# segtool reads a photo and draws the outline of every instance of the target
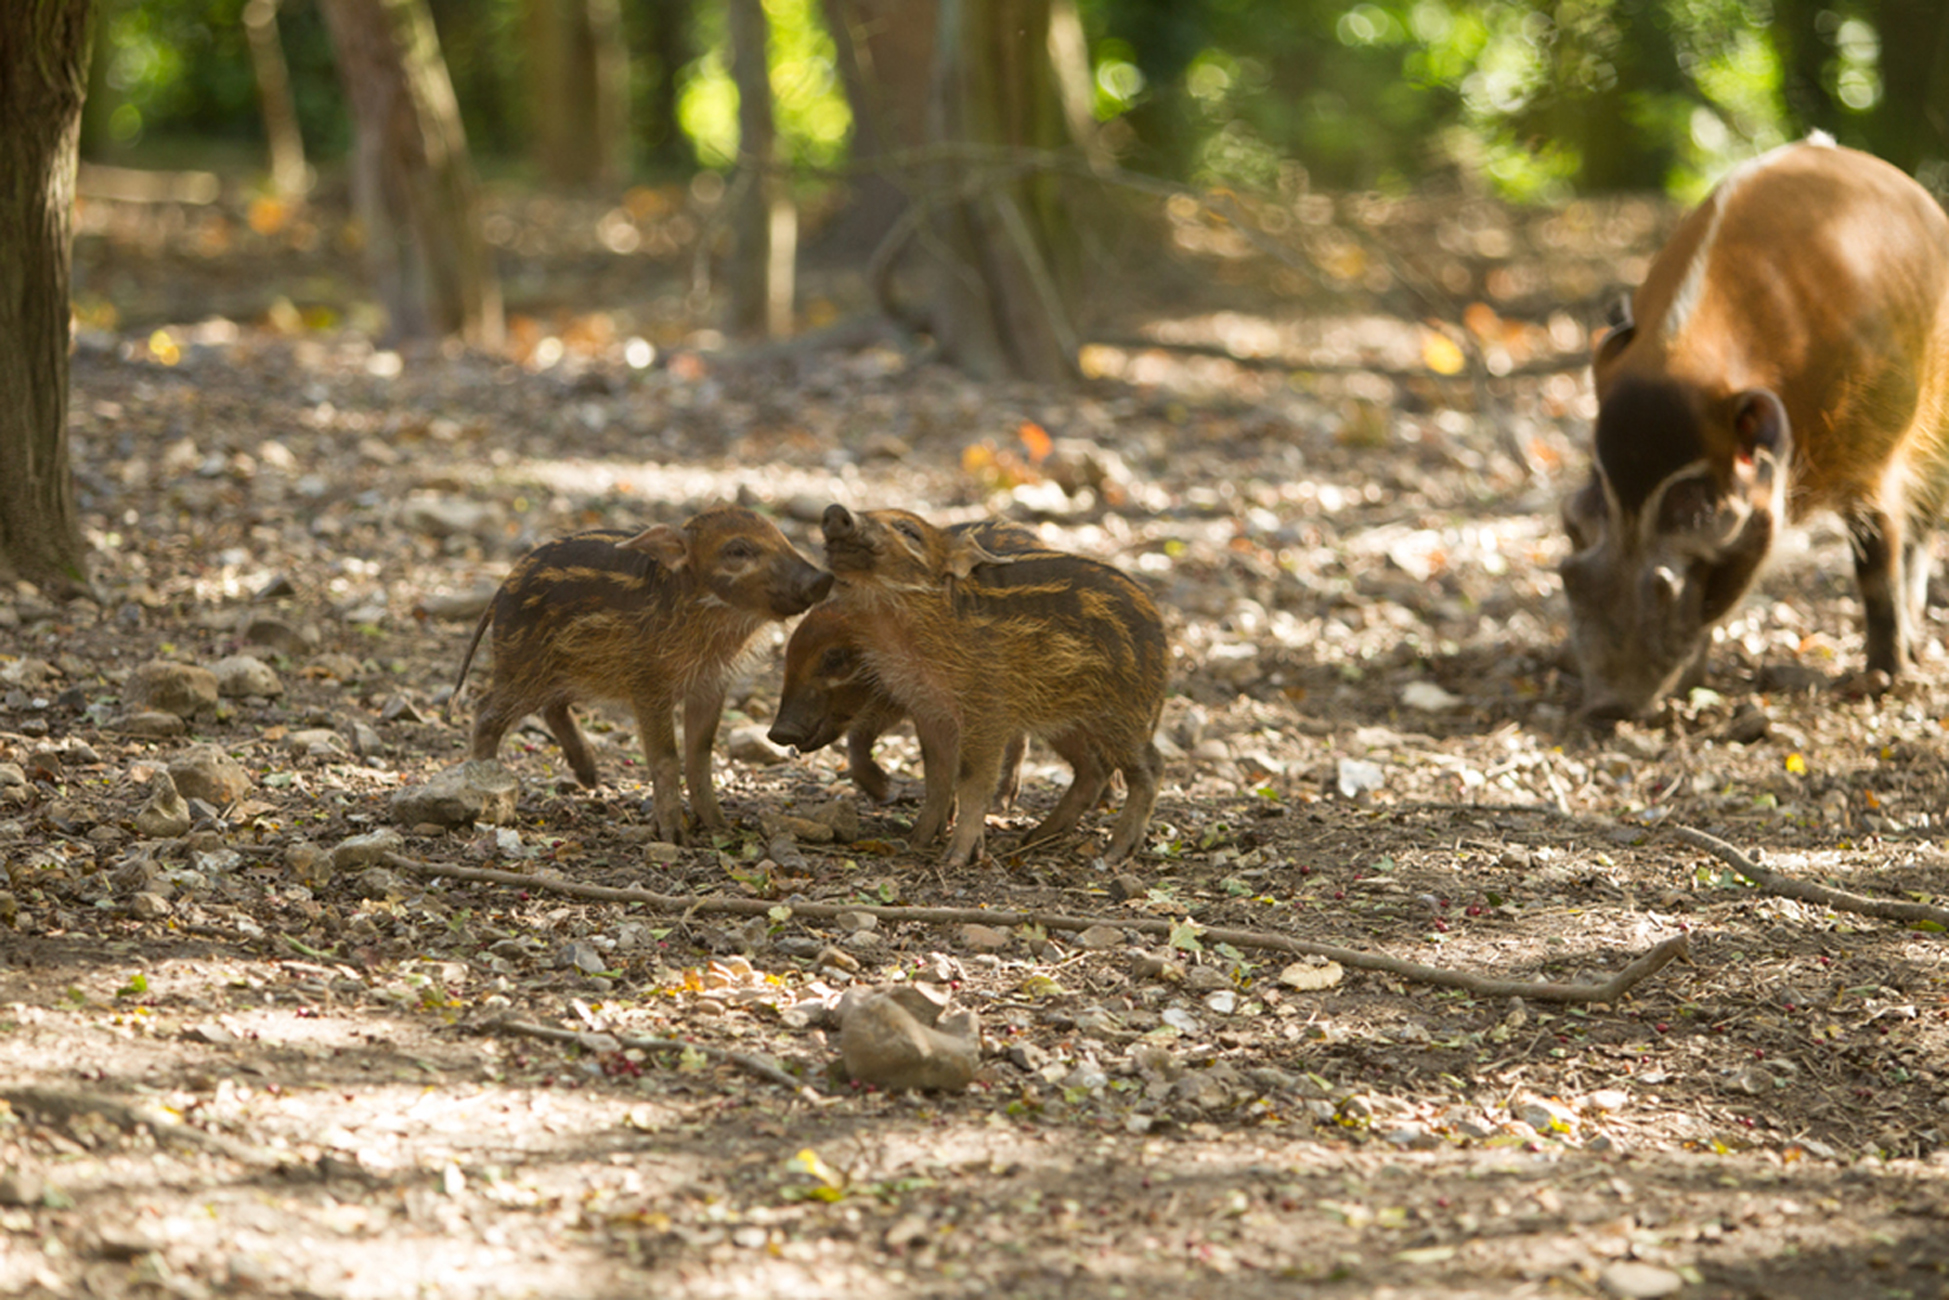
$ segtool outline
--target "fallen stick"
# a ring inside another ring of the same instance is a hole
[[[557,1043],[579,1046],[586,1050],[599,1051],[605,1046],[600,1039],[612,1039],[624,1047],[648,1051],[693,1051],[713,1059],[723,1060],[756,1077],[812,1099],[818,1096],[806,1084],[777,1066],[754,1055],[674,1038],[631,1035],[598,1030],[573,1031],[504,1018],[484,1026],[486,1030],[497,1030]]]
[[[979,924],[1000,927],[1035,925],[1051,931],[1080,931],[1102,926],[1169,938],[1180,923],[1164,920],[962,908],[934,908],[854,904],[780,903],[758,899],[660,894],[645,890],[584,884],[555,878],[500,870],[424,863],[394,853],[382,859],[389,868],[414,875],[488,883],[608,902],[633,903],[686,916],[703,914],[768,915],[780,907],[805,920],[832,920],[845,913],[865,913],[887,922],[902,921],[929,924]],[[1266,932],[1207,927],[1197,930],[1200,940],[1243,948],[1325,958],[1347,967],[1390,974],[1417,983],[1456,988],[1482,998],[1518,997],[1533,1001],[1563,1003],[1610,1003],[1678,956],[1690,956],[1687,935],[1666,939],[1602,984],[1575,984],[1498,979],[1410,962],[1389,956],[1305,941]]]
[[[0,1102],[16,1111],[36,1114],[47,1120],[71,1126],[74,1121],[93,1115],[129,1134],[146,1127],[159,1145],[172,1145],[217,1153],[246,1164],[269,1167],[280,1163],[280,1156],[257,1146],[183,1123],[151,1101],[130,1102],[97,1093],[30,1086],[0,1089]]]
[[[1949,929],[1949,910],[1926,904],[1873,898],[1785,876],[1759,865],[1734,846],[1707,833],[1689,827],[1673,825],[1668,829],[1680,839],[1721,859],[1737,873],[1770,894],[1829,907],[1837,910],[1888,920],[1909,922],[1926,921]]]

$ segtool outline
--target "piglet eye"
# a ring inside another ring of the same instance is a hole
[[[723,548],[722,553],[726,558],[737,559],[747,559],[752,557],[756,552],[754,545],[749,540],[738,539],[728,542]]]
[[[834,647],[825,651],[820,660],[820,671],[822,675],[837,676],[851,670],[853,655],[848,648]]]
[[[899,531],[917,546],[923,544],[923,536],[920,528],[916,523],[906,520],[898,520],[895,525]]]

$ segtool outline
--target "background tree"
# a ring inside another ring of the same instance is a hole
[[[376,284],[388,309],[392,333],[406,339],[456,334],[486,348],[500,345],[503,325],[499,284],[480,230],[477,185],[455,101],[424,0],[322,0],[357,129],[354,186]]]
[[[528,69],[531,155],[542,175],[558,185],[575,187],[621,183],[629,168],[630,64],[618,0],[524,0],[525,57]]]
[[[742,335],[782,336],[791,330],[797,221],[786,178],[778,170],[771,86],[767,19],[761,0],[728,0],[733,77],[738,87],[738,175],[733,190],[733,253],[730,277],[732,329]]]
[[[0,350],[0,579],[33,581],[63,595],[86,590],[89,583],[68,450],[71,231],[79,135],[91,44],[92,0],[37,0],[0,6],[0,338],[7,342]]]

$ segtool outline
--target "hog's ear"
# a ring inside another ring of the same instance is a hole
[[[1734,399],[1732,424],[1737,446],[1733,470],[1735,490],[1756,508],[1776,511],[1783,506],[1788,464],[1792,453],[1792,433],[1786,410],[1778,397],[1767,389],[1754,389],[1740,394]]]
[[[1606,327],[1595,337],[1593,352],[1593,370],[1602,373],[1618,358],[1635,337],[1635,324],[1632,319],[1629,299],[1619,299],[1607,314]]]
[[[658,524],[619,544],[620,548],[636,550],[647,553],[668,569],[675,571],[683,568],[689,558],[689,540],[682,531],[667,524]]]
[[[975,569],[983,565],[996,565],[1012,563],[1014,557],[996,555],[985,548],[969,534],[965,533],[954,537],[947,558],[947,573],[955,579],[964,579],[970,576]]]
[[[1609,504],[1601,476],[1594,472],[1589,482],[1581,489],[1564,500],[1561,511],[1562,522],[1572,544],[1573,552],[1582,552],[1602,541],[1609,525]]]

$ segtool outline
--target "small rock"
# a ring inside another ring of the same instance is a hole
[[[188,834],[193,824],[190,808],[179,791],[170,773],[164,771],[155,773],[147,788],[147,800],[132,821],[138,835],[151,839],[173,839]]]
[[[342,840],[332,851],[331,864],[333,870],[339,872],[380,862],[388,853],[400,853],[405,847],[405,837],[398,831],[390,828],[382,829]]]
[[[1110,883],[1109,891],[1113,900],[1120,902],[1144,896],[1150,888],[1148,881],[1132,873],[1123,873],[1113,877]]]
[[[113,725],[116,730],[133,737],[149,739],[168,739],[184,735],[188,728],[184,718],[174,713],[159,711],[142,711],[122,717]]]
[[[1115,927],[1104,925],[1095,925],[1085,929],[1075,936],[1075,942],[1078,947],[1094,950],[1103,950],[1113,948],[1123,942],[1123,932]]]
[[[1383,787],[1385,783],[1384,769],[1377,763],[1364,760],[1343,758],[1338,761],[1337,774],[1337,787],[1344,798],[1355,799]]]
[[[382,867],[371,867],[359,873],[355,880],[355,888],[362,898],[373,900],[381,900],[398,897],[405,892],[403,882],[397,874]]]
[[[419,723],[426,720],[413,702],[406,695],[396,694],[387,698],[379,712],[381,722],[390,723],[398,722]]]
[[[1744,745],[1751,745],[1766,737],[1771,729],[1771,718],[1765,711],[1750,703],[1740,706],[1733,716],[1720,730],[1720,735],[1729,742]]]
[[[416,498],[406,502],[401,508],[399,520],[404,527],[438,538],[478,534],[498,523],[502,516],[498,504],[478,502],[462,498]]]
[[[349,757],[350,750],[338,732],[327,728],[305,728],[288,734],[283,742],[286,749],[296,755],[322,758]]]
[[[860,821],[857,803],[853,799],[840,798],[804,810],[804,815],[807,820],[823,825],[830,829],[832,840],[842,843],[850,843],[859,837]]]
[[[319,656],[312,661],[311,668],[320,676],[341,682],[358,681],[364,674],[364,664],[354,656],[334,653]]]
[[[234,655],[219,661],[211,668],[217,679],[219,696],[227,698],[247,698],[251,697],[272,698],[283,695],[285,687],[274,670],[257,658],[247,655]]]
[[[140,711],[161,711],[186,719],[216,708],[219,696],[217,676],[210,670],[196,666],[152,659],[131,673],[124,689],[125,699]]]
[[[800,843],[829,843],[834,837],[833,827],[824,823],[793,816],[776,814],[763,814],[760,819],[760,824],[768,840],[783,836]]]
[[[448,828],[475,824],[502,825],[513,819],[519,794],[519,780],[512,771],[496,760],[474,760],[446,770],[424,784],[402,788],[392,795],[392,819],[397,825],[414,826],[429,823]]]
[[[733,728],[726,739],[726,752],[734,759],[756,765],[774,765],[787,761],[792,752],[768,740],[765,726],[750,724]]]
[[[971,1010],[942,1014],[942,1003],[925,996],[924,987],[908,985],[846,995],[839,1010],[842,1065],[850,1079],[891,1091],[908,1089],[958,1091],[971,1082],[980,1063],[979,1021]]]
[[[449,593],[436,593],[423,596],[416,606],[416,610],[431,619],[465,623],[475,622],[488,608],[498,591],[498,585],[483,584],[468,590]]]
[[[1622,1261],[1608,1266],[1599,1274],[1598,1285],[1601,1291],[1620,1300],[1653,1300],[1678,1294],[1683,1285],[1683,1277],[1675,1271],[1637,1261]]]
[[[960,927],[958,936],[961,946],[980,951],[999,951],[1007,947],[1010,941],[1006,933],[994,927],[971,922]]]
[[[1464,700],[1432,682],[1417,681],[1408,684],[1400,693],[1401,702],[1408,708],[1429,712],[1443,712],[1463,704]]]
[[[30,1207],[41,1204],[45,1193],[45,1183],[40,1175],[30,1170],[17,1168],[0,1172],[0,1206]]]
[[[169,765],[168,771],[178,791],[187,798],[206,800],[221,807],[234,803],[250,792],[253,786],[250,776],[234,758],[217,746],[199,746],[188,751]]]
[[[262,615],[246,616],[238,632],[246,643],[263,646],[280,653],[294,656],[315,649],[321,637],[315,628],[299,628],[281,619]]]

